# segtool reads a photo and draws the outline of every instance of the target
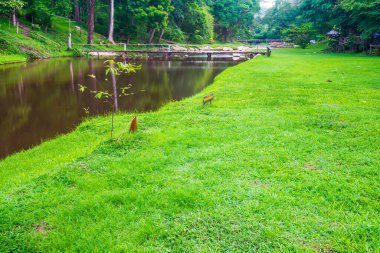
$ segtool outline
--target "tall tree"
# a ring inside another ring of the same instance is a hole
[[[233,39],[237,35],[243,33],[250,33],[253,28],[254,14],[258,12],[259,8],[258,0],[224,0],[222,1],[214,0],[213,13],[215,17],[216,25],[216,30],[223,39],[225,41]]]
[[[108,35],[108,39],[111,43],[115,44],[113,36],[114,34],[114,14],[115,10],[114,5],[114,0],[109,0],[110,2],[109,19],[109,24]]]
[[[46,32],[50,26],[51,28],[52,22],[52,15],[59,15],[63,16],[68,13],[70,13],[66,7],[67,7],[67,1],[60,1],[59,4],[63,3],[64,4],[59,7],[55,8],[55,4],[53,1],[53,3],[49,0],[28,0],[28,3],[25,9],[26,14],[26,18],[30,21],[44,27]]]
[[[320,33],[325,33],[333,27],[332,20],[337,16],[336,9],[337,4],[341,0],[301,0],[299,7],[303,17],[308,21],[313,23],[314,25]]]
[[[73,0],[74,10],[74,19],[76,22],[80,22],[80,10],[78,2],[78,0]]]
[[[87,24],[88,28],[88,32],[87,43],[91,45],[93,44],[94,23],[95,17],[95,0],[87,0],[88,2],[88,22]]]
[[[163,31],[162,30],[166,29],[168,22],[169,13],[173,10],[173,6],[171,4],[171,0],[150,0],[148,4],[149,4],[145,11],[147,13],[148,21],[148,25],[149,35],[147,43],[152,43],[154,37],[157,30]]]
[[[360,33],[362,38],[366,39],[371,37],[375,32],[380,33],[380,0],[342,0],[339,5],[342,9],[348,13],[349,17],[347,20],[351,25],[355,25],[355,27]]]
[[[211,15],[210,10],[211,9],[204,1],[200,0],[173,0],[174,11],[170,15],[169,23],[168,28],[168,35],[169,39],[176,41],[182,41],[186,40],[195,43],[212,43],[214,40],[214,17]]]
[[[289,1],[277,0],[272,8],[266,11],[265,15],[258,20],[261,22],[260,33],[259,37],[267,39],[280,39],[284,35],[283,31],[293,25],[299,26],[305,22],[301,16],[299,9],[297,4]]]

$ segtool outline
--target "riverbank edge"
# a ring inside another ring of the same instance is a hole
[[[47,56],[33,58],[29,58],[25,55],[21,54],[9,55],[0,55],[0,66],[18,63],[26,63],[30,61],[40,60],[44,60],[56,58],[64,58],[71,57],[73,58],[78,57],[73,54],[73,52],[69,51],[60,51],[62,52],[57,52],[51,55]]]
[[[7,178],[5,168],[12,168],[13,174],[21,173],[24,179],[27,170],[29,179],[35,177],[30,175],[35,173],[35,176],[42,174],[51,166],[55,166],[64,163],[72,161],[80,157],[90,153],[103,142],[110,140],[109,127],[111,115],[98,116],[92,117],[85,120],[76,127],[72,132],[56,136],[55,138],[45,140],[40,144],[31,148],[12,154],[0,160],[0,185],[7,183],[9,187],[12,180],[1,180]],[[227,68],[215,77],[213,82],[202,91],[192,96],[180,101],[172,101],[162,107],[157,111],[138,113],[138,118],[147,117],[158,114],[164,111],[169,114],[172,107],[175,108],[187,104],[187,107],[194,106],[198,110],[202,111],[202,97],[207,94],[222,89],[219,79],[222,79],[227,73],[231,74],[234,69],[243,67],[251,61],[258,61],[259,58],[263,59],[268,57],[261,56],[251,60],[243,61],[237,65]],[[115,136],[119,136],[124,131],[123,126],[137,113],[122,113],[115,114]],[[72,149],[71,143],[82,143],[76,149]],[[15,166],[20,164],[20,161],[27,161],[24,166]],[[42,161],[38,157],[44,154],[46,159]],[[57,149],[63,146],[67,149]],[[18,176],[12,174],[12,177],[17,178]],[[18,179],[17,184],[21,183]],[[47,155],[45,150],[49,151]]]
[[[5,65],[13,64],[18,63],[24,63],[28,61],[28,58],[26,56],[22,55],[0,55],[0,66]],[[11,57],[12,57],[12,59],[8,59]],[[19,58],[15,60],[14,58]]]
[[[35,60],[56,58],[65,57],[90,57],[95,59],[100,57],[102,59],[106,59],[112,57],[120,57],[120,54],[111,51],[109,52],[104,52],[94,53],[93,55],[84,53],[79,48],[78,50],[83,55],[77,55],[78,52],[65,50],[53,52],[51,55],[40,55],[35,58],[28,58],[28,56],[24,54],[0,54],[0,66],[5,65],[19,63],[23,63]],[[214,49],[217,48],[222,48],[220,49],[226,48],[237,49],[240,45],[245,47],[248,45],[245,43],[216,43],[212,44],[200,44],[195,46],[200,47],[206,47],[208,46]],[[129,53],[128,58],[134,60],[144,60],[150,58],[146,54],[134,53]],[[179,61],[183,58],[178,58]],[[253,50],[256,49],[252,47]],[[177,58],[173,58],[174,60]],[[225,52],[228,53],[228,51]]]

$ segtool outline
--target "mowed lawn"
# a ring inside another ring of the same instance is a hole
[[[260,57],[228,69],[216,78],[215,82],[200,94],[180,102],[170,103],[157,112],[138,114],[139,129],[136,134],[124,136],[120,142],[109,140],[110,118],[100,117],[88,120],[70,134],[43,144],[31,150],[9,157],[0,163],[0,252],[380,252],[380,151],[380,57],[326,54],[308,50],[291,49],[274,51],[272,58]],[[119,114],[116,120],[117,136],[125,129],[132,115]],[[216,98],[212,105],[202,109],[202,96],[213,92]]]

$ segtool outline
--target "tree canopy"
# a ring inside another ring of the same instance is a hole
[[[279,38],[284,37],[284,32],[292,26],[301,26],[307,23],[311,23],[313,28],[318,34],[323,35],[332,29],[337,30],[342,34],[346,36],[352,35],[359,36],[365,40],[371,38],[375,32],[380,32],[380,0],[291,0],[277,0],[275,6],[267,12],[261,20],[261,36],[266,37],[274,37]]]
[[[88,19],[92,19],[92,8],[88,8],[94,3],[94,28],[96,32],[109,36],[110,23],[116,40],[123,41],[146,41],[151,42],[163,38],[180,42],[211,43],[216,39],[231,40],[244,37],[248,38],[254,36],[254,19],[259,10],[259,0],[159,0],[95,0],[63,0],[59,1],[43,0],[13,0],[9,1],[0,0],[0,12],[9,14],[14,10],[19,11],[28,20],[48,29],[51,25],[51,16],[58,15],[73,19],[87,25]],[[12,2],[20,4],[16,7],[10,6]],[[109,17],[114,16],[114,23]]]
[[[359,36],[364,40],[370,40],[375,32],[380,32],[380,0],[276,0],[274,7],[267,11],[264,15],[260,14],[260,0],[98,0],[0,0],[0,14],[12,16],[20,16],[47,29],[51,28],[51,19],[53,15],[57,15],[73,19],[79,22],[83,25],[87,24],[91,30],[93,22],[95,31],[109,37],[110,41],[114,40],[128,42],[132,41],[139,42],[146,41],[150,43],[165,39],[179,42],[202,43],[211,43],[216,40],[225,41],[232,41],[238,39],[269,38],[294,38],[295,34],[308,28],[307,35],[317,39],[333,29],[346,36]]]

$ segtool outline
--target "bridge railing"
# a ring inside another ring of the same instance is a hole
[[[150,51],[167,52],[186,51],[190,52],[197,51],[227,51],[225,52],[234,51],[242,51],[235,47],[226,47],[222,45],[217,45],[216,47],[211,45],[184,44],[141,44],[143,43],[135,44],[118,43],[116,44],[105,44],[101,43],[99,44],[72,44],[76,47],[81,50],[88,51]],[[266,46],[254,45],[256,46],[246,46],[244,51],[255,52],[259,53],[266,52],[267,48]]]

